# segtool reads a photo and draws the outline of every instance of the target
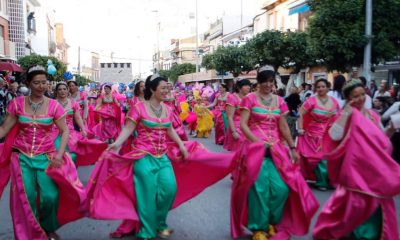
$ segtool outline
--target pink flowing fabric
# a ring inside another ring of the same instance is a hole
[[[8,183],[8,182],[10,178],[10,162],[12,151],[12,146],[19,130],[19,127],[17,123],[10,131],[7,135],[4,143],[0,144],[0,199],[1,199],[4,189]]]
[[[95,110],[96,114],[98,114],[99,115],[101,119],[99,123],[94,127],[93,132],[100,140],[104,141],[110,138],[115,139],[118,135],[121,128],[121,119],[122,115],[121,108],[119,107],[114,103],[103,103],[100,107],[100,108]],[[102,102],[102,98],[100,98],[101,100]]]
[[[84,216],[82,206],[86,199],[86,193],[82,184],[79,179],[74,165],[69,155],[64,153],[64,164],[58,168],[47,167],[46,174],[56,183],[59,193],[59,199],[57,215],[57,220],[60,226],[79,219]],[[20,240],[32,239],[37,240],[46,240],[48,239],[45,232],[40,226],[31,210],[25,191],[23,184],[22,174],[19,162],[19,153],[13,153],[11,159],[11,191],[10,207],[13,218],[14,231],[15,239]],[[47,153],[49,158],[55,157],[56,152]]]
[[[138,230],[140,226],[140,220],[136,211],[135,191],[133,180],[133,166],[135,161],[145,156],[147,152],[136,150],[122,156],[112,152],[105,152],[94,169],[87,187],[88,200],[87,205],[90,217],[97,219],[109,219],[114,220],[121,219],[125,219],[118,229],[114,234],[118,236],[129,234]],[[215,153],[209,152],[203,146],[196,142],[184,142],[189,154],[189,158],[181,162],[181,155],[177,145],[169,145],[167,155],[170,159],[172,163],[177,183],[178,190],[173,205],[173,209],[197,195],[209,186],[217,182],[230,173],[233,167],[232,161],[234,153]],[[203,176],[207,172],[207,177]]]
[[[164,102],[170,109],[170,110],[172,117],[172,123],[175,130],[182,141],[187,141],[188,139],[188,138],[181,120],[179,116],[179,112],[178,109],[174,103],[176,102],[172,101],[165,100]]]
[[[325,144],[327,153],[328,171],[331,180],[338,188],[325,205],[320,214],[317,220],[313,234],[317,238],[326,239],[339,238],[345,236],[367,220],[380,206],[382,210],[383,224],[381,235],[381,239],[395,240],[399,240],[399,233],[397,225],[397,217],[393,197],[400,193],[400,167],[391,157],[392,146],[390,141],[378,126],[379,118],[376,113],[370,110],[370,114],[374,117],[374,123],[357,110],[353,108],[353,112],[348,125],[345,137],[339,142],[332,141],[328,135],[325,139]]]
[[[323,160],[324,155],[323,146],[323,136],[328,130],[330,126],[330,119],[336,115],[339,110],[339,106],[337,102],[334,98],[330,97],[333,103],[332,109],[326,110],[319,106],[317,102],[316,97],[311,97],[303,104],[302,108],[308,112],[303,116],[303,128],[305,131],[305,135],[299,135],[298,138],[297,150],[302,158],[300,162],[302,171],[304,177],[308,179],[315,179],[314,170],[318,163]]]
[[[302,176],[298,165],[290,164],[288,149],[279,143],[276,143],[270,147],[272,159],[279,173],[283,180],[288,186],[290,190],[288,199],[285,205],[282,219],[280,223],[276,226],[278,230],[278,234],[270,239],[289,239],[291,235],[297,235],[299,236],[307,234],[312,218],[318,209],[319,204],[304,180]],[[239,173],[238,177],[234,178],[234,182],[232,186],[231,201],[231,234],[234,239],[244,235],[244,228],[247,224],[248,216],[247,199],[249,191],[257,179],[264,157],[266,145],[262,142],[245,144],[239,155],[240,161]]]
[[[107,144],[99,140],[95,139],[90,139],[83,137],[81,133],[76,131],[74,128],[74,115],[79,109],[79,105],[75,101],[71,100],[71,108],[67,110],[66,122],[69,129],[70,135],[68,142],[69,151],[76,154],[76,166],[85,166],[94,164],[99,158],[103,151],[107,148]],[[55,128],[54,132],[58,137],[58,130],[59,129]]]

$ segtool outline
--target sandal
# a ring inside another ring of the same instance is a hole
[[[157,234],[159,238],[166,239],[170,237],[172,236],[170,235],[172,235],[174,231],[171,229],[165,229],[157,232],[159,233]]]
[[[47,234],[48,240],[61,240],[60,236],[54,232],[50,233]]]

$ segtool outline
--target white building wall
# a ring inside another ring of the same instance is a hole
[[[132,63],[100,63],[100,83],[123,83],[128,84],[133,81],[132,67]],[[123,64],[123,67],[120,65]],[[130,66],[127,65],[129,64]]]

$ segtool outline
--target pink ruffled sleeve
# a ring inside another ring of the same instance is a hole
[[[305,102],[304,102],[302,106],[304,110],[305,108],[306,112],[308,112],[314,108],[314,102],[315,98],[313,97],[308,98]]]
[[[7,109],[8,114],[13,115],[11,116],[16,116],[18,115],[17,110],[17,99],[15,98],[8,104]]]
[[[241,109],[245,109],[249,111],[251,110],[253,106],[251,96],[253,95],[249,95],[243,98],[241,103],[240,106]]]
[[[65,116],[67,112],[57,101],[53,100],[48,104],[54,104],[53,118],[53,119],[57,121],[58,120]]]
[[[229,94],[227,98],[226,105],[233,106],[231,107],[236,107],[238,104],[236,98],[237,97],[233,94]]]
[[[128,113],[128,114],[126,118],[127,119],[128,119],[132,121],[136,124],[140,121],[141,117],[140,109],[138,104],[136,104],[136,105],[132,107]]]
[[[280,96],[278,100],[279,102],[279,109],[281,110],[281,114],[287,114],[289,110],[287,105],[285,101],[284,101]]]

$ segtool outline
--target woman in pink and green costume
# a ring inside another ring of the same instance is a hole
[[[107,144],[100,141],[96,139],[88,139],[86,129],[80,114],[80,108],[78,103],[73,100],[68,98],[68,86],[65,82],[61,82],[56,85],[55,91],[55,95],[56,99],[62,106],[67,112],[66,118],[66,122],[69,130],[70,136],[68,141],[67,150],[70,154],[76,166],[85,166],[90,165],[96,162],[99,158],[103,151],[107,148]],[[55,144],[57,149],[59,148],[61,140],[61,136],[59,134],[56,139]],[[79,126],[80,132],[76,131],[74,128],[74,122]],[[58,131],[55,132],[58,134]]]
[[[322,144],[323,142],[323,137],[329,128],[329,122],[336,115],[339,110],[339,105],[335,98],[328,96],[328,81],[325,79],[320,79],[315,82],[316,96],[309,97],[304,103],[300,109],[300,116],[298,122],[298,133],[299,133],[297,150],[301,156],[300,163],[303,175],[306,179],[316,180],[316,186],[321,190],[326,190],[329,186],[330,188],[326,164],[327,166],[326,160],[323,159],[324,153]]]
[[[242,237],[245,227],[253,232],[252,240],[283,239],[289,239],[291,235],[306,235],[312,218],[318,208],[319,204],[305,182],[296,163],[299,157],[295,150],[294,142],[285,118],[288,108],[284,100],[278,96],[272,93],[275,82],[275,72],[262,68],[257,73],[258,91],[249,94],[243,98],[241,105],[241,118],[240,127],[247,140],[241,151],[238,169],[232,186],[231,205],[231,233],[233,238]]]
[[[85,192],[82,185],[77,176],[77,172],[69,155],[64,152],[68,141],[69,131],[65,121],[66,112],[56,100],[47,98],[43,95],[47,88],[47,79],[46,70],[41,66],[35,66],[27,70],[27,84],[31,90],[31,95],[26,97],[18,97],[11,102],[7,109],[8,113],[6,121],[0,128],[0,138],[6,137],[6,142],[1,146],[0,163],[1,170],[0,183],[0,193],[2,193],[8,179],[11,175],[11,211],[14,229],[14,235],[17,240],[34,239],[59,239],[55,231],[63,224],[83,217],[79,210],[85,198]],[[48,136],[53,136],[54,126],[57,126],[61,136],[61,142],[58,151],[54,145],[54,138]]]
[[[329,178],[336,187],[335,191],[325,204],[317,220],[313,233],[314,239],[340,239],[345,238],[370,240],[374,239],[399,240],[399,234],[394,197],[400,194],[400,166],[391,158],[392,145],[388,137],[393,131],[392,125],[387,129],[383,129],[379,116],[376,112],[364,108],[366,92],[363,84],[358,80],[352,80],[345,85],[343,92],[347,103],[324,138],[324,145],[328,167]]]
[[[95,110],[96,114],[100,117],[100,122],[94,127],[93,132],[96,137],[100,140],[109,143],[114,142],[120,131],[121,127],[121,119],[122,113],[120,105],[117,99],[113,96],[111,91],[112,89],[110,84],[106,84],[103,88],[104,90],[104,94],[98,98],[97,105]]]
[[[224,144],[225,137],[225,133],[228,126],[228,120],[226,114],[226,102],[229,95],[228,88],[226,84],[220,84],[219,94],[218,92],[216,95],[213,103],[206,107],[210,108],[214,107],[214,110],[212,111],[214,115],[215,129],[215,144],[222,145]]]
[[[88,117],[88,113],[89,107],[87,96],[85,92],[80,92],[78,83],[74,80],[71,80],[67,81],[70,93],[70,98],[79,104],[80,112],[83,121],[85,125]]]
[[[196,142],[182,142],[172,126],[172,112],[163,102],[168,91],[166,79],[156,75],[146,80],[145,101],[136,104],[129,112],[124,127],[115,143],[111,144],[109,148],[115,151],[108,151],[104,153],[93,172],[87,187],[89,199],[89,212],[91,217],[98,219],[126,219],[112,235],[112,237],[120,237],[130,234],[135,234],[138,239],[152,239],[158,236],[164,238],[169,237],[173,231],[168,228],[166,221],[169,210],[178,206],[189,199],[195,196],[207,187],[224,178],[232,169],[232,162],[233,154],[215,154],[209,152]],[[132,133],[136,128],[138,135],[133,141],[130,151],[123,155],[117,155],[123,143]],[[207,178],[203,174],[207,172]]]

